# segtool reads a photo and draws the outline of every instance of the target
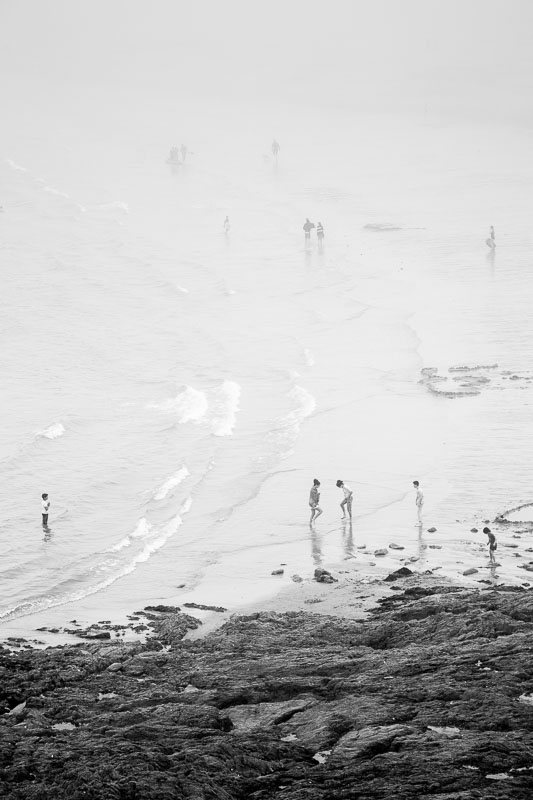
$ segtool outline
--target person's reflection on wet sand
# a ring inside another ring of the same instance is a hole
[[[486,257],[487,262],[490,268],[491,277],[492,276],[494,276],[495,272],[495,253],[496,253],[495,249],[490,249],[487,254]]]
[[[315,566],[320,566],[322,563],[322,539],[312,524],[310,524],[311,555]]]
[[[351,519],[347,519],[342,521],[342,532],[343,546],[344,552],[346,557],[355,557],[354,549],[353,528]]]
[[[417,549],[417,556],[420,561],[425,561],[427,556],[426,552],[427,550],[427,545],[425,539],[423,535],[423,524],[419,522],[418,526]]]

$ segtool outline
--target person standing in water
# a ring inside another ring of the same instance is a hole
[[[271,150],[274,158],[277,163],[280,146],[276,139],[274,139],[271,146]]]
[[[324,229],[322,223],[319,221],[316,228],[317,232],[317,237],[319,249],[321,249],[323,245],[324,235]]]
[[[313,481],[313,485],[310,491],[309,500],[309,504],[311,511],[310,524],[323,513],[321,508],[319,507],[320,495],[319,489],[320,485],[320,481],[316,477]]]
[[[495,240],[495,233],[494,226],[490,225],[490,236],[486,239],[486,243],[487,245],[490,249],[494,249],[496,247]]]
[[[187,146],[185,144],[181,144],[180,149],[181,158],[183,163],[185,162],[187,156],[188,150]]]
[[[42,525],[45,530],[48,526],[48,517],[50,505],[50,501],[47,493],[43,493],[41,497],[42,497],[41,508],[42,506]]]
[[[423,493],[420,488],[419,481],[413,481],[413,486],[415,487],[416,493],[415,503],[417,508],[418,520],[418,524],[421,525],[422,523],[422,511],[424,503],[424,497]]]
[[[310,218],[306,218],[306,220],[303,226],[303,229],[305,233],[305,240],[310,240],[310,236],[311,230],[316,227],[315,226],[309,219]]]
[[[230,230],[230,225],[229,218],[227,215],[226,217],[223,224],[224,231],[227,235],[228,234]]]
[[[497,547],[497,543],[495,535],[491,531],[489,527],[484,527],[482,532],[488,536],[489,559],[491,563],[495,563],[495,559],[494,552]]]
[[[336,487],[341,488],[344,494],[344,498],[340,505],[342,512],[342,518],[346,518],[346,509],[348,512],[349,518],[352,519],[352,510],[353,490],[348,486],[340,479],[336,481]]]

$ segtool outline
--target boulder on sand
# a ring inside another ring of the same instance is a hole
[[[390,582],[413,575],[412,571],[406,567],[402,567],[397,570],[391,573],[383,580],[387,582]]]
[[[327,570],[320,568],[316,568],[314,572],[314,579],[318,582],[325,583],[329,583],[338,582],[338,580],[333,577]]]

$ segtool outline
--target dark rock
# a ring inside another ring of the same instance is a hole
[[[271,572],[271,575],[283,575],[284,573],[284,569],[276,569]]]
[[[388,552],[387,548],[381,548],[374,551],[374,556],[384,556],[388,554]]]
[[[105,640],[111,638],[111,634],[107,631],[101,631],[94,633],[86,633],[78,632],[78,635],[84,638],[94,640]]]
[[[183,604],[185,607],[192,608],[209,611],[218,612],[226,612],[227,610],[226,608],[217,606],[206,605],[188,602]]]
[[[320,568],[316,568],[314,572],[314,579],[318,582],[325,583],[329,583],[338,582],[338,580],[332,576],[330,572],[324,569]]]
[[[402,567],[397,570],[391,573],[385,578],[384,577],[384,581],[390,582],[413,575],[412,571],[406,567]]]
[[[438,530],[434,527],[430,527],[432,528],[427,529],[427,532],[432,533],[436,532]]]
[[[472,567],[465,570],[462,574],[465,576],[467,576],[478,573],[478,571],[477,569]]]
[[[180,608],[176,606],[157,605],[155,606],[146,606],[144,610],[147,611],[163,613],[176,613],[180,611]],[[191,605],[189,604],[183,604],[186,605]]]
[[[374,800],[531,800],[533,751],[531,650],[533,646],[533,592],[506,587],[481,591],[433,584],[390,593],[368,619],[357,621],[309,613],[255,613],[230,619],[224,626],[199,640],[178,639],[188,628],[187,614],[165,614],[150,623],[153,635],[144,643],[95,642],[16,653],[0,650],[0,797],[15,800],[166,800],[325,800],[355,798]],[[172,647],[165,652],[154,649],[163,624],[170,633]],[[109,672],[115,662],[124,668]]]

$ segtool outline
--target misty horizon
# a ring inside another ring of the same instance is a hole
[[[80,95],[96,105],[98,92],[114,86],[117,91],[161,94],[177,101],[192,99],[292,103],[317,107],[334,105],[362,111],[446,113],[529,120],[529,100],[533,87],[533,57],[529,42],[533,10],[527,2],[417,0],[370,2],[338,0],[328,3],[272,0],[268,5],[236,0],[220,3],[202,1],[193,3],[159,0],[155,3],[93,0],[24,1],[0,5],[0,63],[3,89],[16,105],[17,93],[28,98],[48,96],[52,102]]]

